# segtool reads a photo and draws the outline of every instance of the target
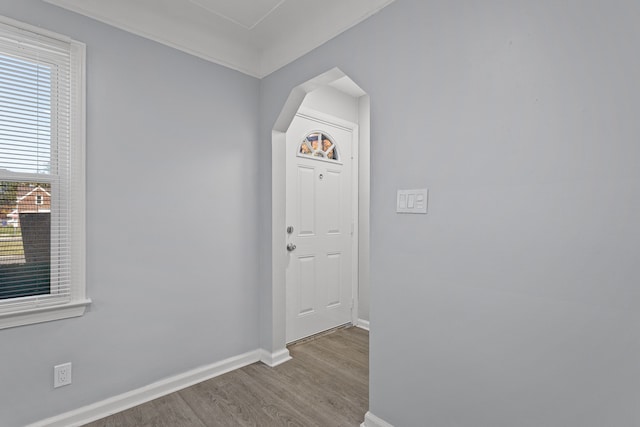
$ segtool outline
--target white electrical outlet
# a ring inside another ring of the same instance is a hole
[[[54,366],[54,388],[60,387],[71,384],[72,380],[72,365],[70,362],[63,364]]]

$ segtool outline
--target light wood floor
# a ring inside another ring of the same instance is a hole
[[[165,426],[169,427],[256,426],[262,427],[277,426],[359,426],[368,408],[368,333],[364,330],[353,327],[338,330],[329,334],[290,346],[292,360],[274,368],[270,368],[260,363],[256,363],[89,424],[92,427]]]

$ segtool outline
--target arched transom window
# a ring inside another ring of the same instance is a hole
[[[330,136],[322,132],[312,132],[303,139],[298,150],[299,155],[320,158],[328,160],[339,161],[339,152],[334,142]]]

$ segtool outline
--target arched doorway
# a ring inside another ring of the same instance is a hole
[[[286,344],[286,269],[289,258],[287,249],[286,198],[286,133],[292,121],[301,108],[308,108],[305,102],[314,99],[314,94],[319,94],[324,90],[326,96],[317,97],[315,107],[332,108],[332,94],[338,93],[352,100],[359,130],[356,144],[358,152],[358,167],[357,186],[358,190],[357,209],[357,228],[353,231],[357,238],[357,297],[355,301],[357,318],[354,322],[359,326],[368,327],[369,242],[369,96],[346,75],[340,69],[334,68],[294,88],[286,102],[272,130],[272,292],[270,352],[266,350],[261,360],[272,367],[290,359]],[[332,111],[332,115],[340,118],[344,111]]]

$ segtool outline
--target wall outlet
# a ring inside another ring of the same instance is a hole
[[[63,364],[54,366],[54,388],[56,388],[71,384],[72,380],[72,365],[70,362]]]

